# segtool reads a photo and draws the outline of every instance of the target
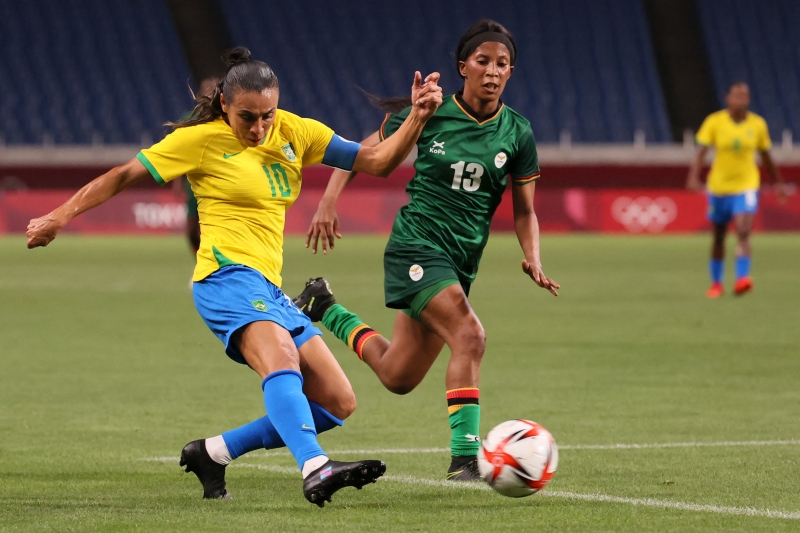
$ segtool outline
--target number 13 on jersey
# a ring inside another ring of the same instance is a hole
[[[484,173],[484,167],[477,163],[467,163],[462,160],[450,166],[454,171],[454,175],[452,185],[452,189],[462,189],[469,192],[478,190],[481,183],[481,178]],[[469,177],[463,177],[465,169]]]

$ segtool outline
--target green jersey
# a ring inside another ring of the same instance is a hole
[[[471,283],[475,278],[482,253],[488,239],[491,220],[506,188],[509,174],[515,186],[534,182],[539,176],[538,158],[534,137],[529,121],[502,103],[494,115],[479,120],[455,94],[444,98],[442,104],[425,126],[417,142],[418,154],[414,165],[415,175],[406,188],[411,201],[398,212],[389,240],[400,244],[429,246],[439,249],[449,256],[462,279]],[[379,132],[381,140],[394,133],[408,116],[411,107],[396,114],[388,114]]]

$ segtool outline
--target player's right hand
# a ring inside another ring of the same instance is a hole
[[[412,87],[411,99],[412,105],[415,110],[423,120],[427,120],[434,115],[436,111],[442,102],[442,90],[438,83],[440,76],[439,72],[434,72],[425,77],[423,82],[421,73],[417,70]]]
[[[529,263],[527,260],[522,260],[522,270],[539,286],[548,290],[552,294],[557,297],[558,293],[556,289],[560,289],[560,285],[553,280],[546,277],[543,272],[540,264]]]
[[[54,239],[63,227],[64,223],[50,213],[50,214],[31,220],[27,227],[26,236],[28,237],[27,248],[29,249],[46,246]]]
[[[327,254],[328,248],[333,249],[335,245],[335,238],[342,238],[339,228],[339,222],[338,215],[336,211],[335,204],[323,201],[319,205],[318,209],[313,218],[309,229],[307,233],[306,248],[311,247],[314,254],[317,253],[319,239],[322,241],[323,254]]]

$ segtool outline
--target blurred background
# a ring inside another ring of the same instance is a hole
[[[706,115],[722,107],[729,83],[742,80],[751,85],[752,110],[766,118],[774,144],[773,153],[787,182],[800,183],[800,95],[800,3],[796,0],[548,0],[374,1],[277,0],[0,0],[0,233],[23,232],[28,220],[56,206],[80,186],[160,139],[169,131],[162,124],[181,117],[194,106],[189,93],[204,79],[221,73],[221,52],[242,44],[273,67],[281,82],[281,108],[322,121],[347,138],[359,140],[379,128],[383,114],[369,105],[359,88],[381,96],[406,95],[415,70],[440,72],[446,94],[460,89],[453,53],[461,33],[480,17],[501,21],[515,36],[519,49],[517,65],[502,100],[531,121],[540,150],[542,178],[537,187],[537,211],[544,231],[592,231],[652,233],[706,229],[704,196],[682,190],[694,149],[693,135]],[[75,220],[68,232],[183,232],[186,209],[178,191],[149,182],[127,191],[110,203]],[[340,211],[345,232],[387,232],[396,209],[406,201],[403,189],[414,170],[407,164],[387,180],[360,176],[342,199]],[[766,187],[755,228],[763,230],[800,230],[800,203],[796,194],[781,206]],[[312,167],[304,174],[304,189],[287,222],[287,232],[304,232],[331,171]],[[509,202],[503,202],[495,220],[495,230],[513,229]]]

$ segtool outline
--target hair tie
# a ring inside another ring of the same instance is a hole
[[[460,61],[464,61],[482,44],[486,42],[497,42],[505,45],[509,51],[510,55],[510,63],[513,67],[516,57],[516,47],[508,36],[499,32],[484,32],[476,35],[467,41],[462,49],[458,59]]]

